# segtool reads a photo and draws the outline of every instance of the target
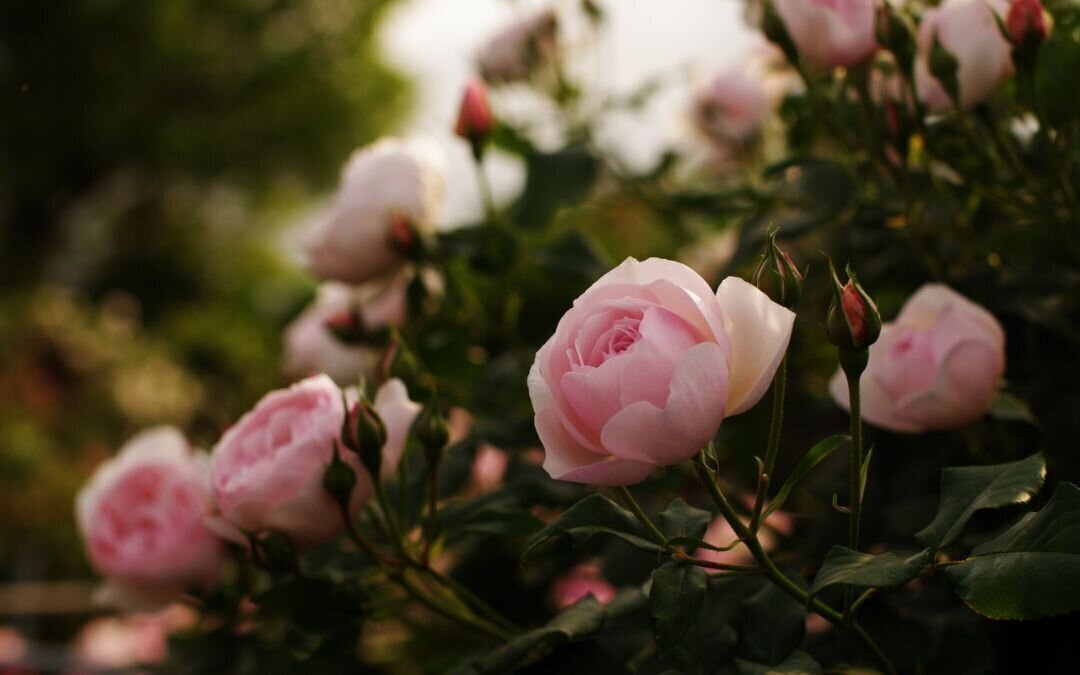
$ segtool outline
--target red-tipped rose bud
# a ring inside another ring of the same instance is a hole
[[[828,312],[826,326],[829,341],[839,348],[841,352],[861,352],[876,341],[881,332],[881,319],[876,305],[859,283],[849,265],[847,271],[849,278],[846,284],[841,282],[830,262],[830,271],[833,283],[834,296]]]
[[[352,407],[348,414],[343,432],[343,441],[348,448],[357,453],[365,467],[370,471],[373,476],[379,476],[381,471],[382,451],[387,439],[387,430],[385,424],[371,403],[364,397]]]
[[[1035,46],[1045,41],[1049,32],[1048,19],[1047,15],[1039,0],[1012,0],[1005,19],[1005,25],[1008,37],[1014,46],[1023,48]]]
[[[454,133],[471,143],[474,153],[479,155],[483,148],[483,144],[494,128],[495,121],[488,100],[486,85],[480,78],[474,78],[466,86],[463,94]]]
[[[765,250],[762,259],[753,276],[753,283],[777,303],[789,308],[795,305],[801,296],[803,288],[804,273],[800,271],[786,252],[779,248],[776,242],[778,228],[769,228]]]
[[[333,314],[324,321],[324,325],[337,339],[346,344],[355,344],[363,338],[365,333],[364,326],[356,307],[352,307],[346,310]]]

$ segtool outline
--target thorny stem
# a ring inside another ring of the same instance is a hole
[[[768,485],[773,473],[778,452],[782,425],[786,383],[786,357],[781,360],[772,385],[773,391],[772,414],[764,462],[749,528],[751,532],[756,533],[760,525],[760,521]]]
[[[735,532],[743,541],[768,578],[787,594],[812,609],[835,626],[850,633],[875,659],[887,675],[895,675],[897,671],[869,634],[860,626],[853,622],[847,620],[843,614],[816,598],[810,599],[809,594],[779,570],[769,557],[756,537],[742,521],[717,485],[704,461],[704,453],[699,453],[693,462],[700,481],[705,486],[721,514],[729,523]]]

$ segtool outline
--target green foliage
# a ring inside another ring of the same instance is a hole
[[[875,555],[857,552],[842,546],[833,546],[814,579],[810,592],[813,596],[828,587],[839,584],[862,588],[883,588],[900,586],[917,577],[931,561],[929,549],[906,558],[901,558],[892,553],[886,553]]]
[[[742,648],[751,661],[779,667],[792,655],[802,642],[804,634],[806,607],[772,584],[765,584],[755,594],[743,602],[744,611],[741,628]]]
[[[1035,619],[1080,610],[1080,489],[1071,483],[1062,483],[1046,505],[1038,513],[1028,514],[999,536],[975,548],[969,558],[945,568],[944,573],[951,586],[970,608],[985,616],[996,619]]]
[[[1045,460],[1041,454],[1035,454],[1025,459],[1000,465],[946,468],[942,473],[941,502],[934,520],[916,535],[920,541],[932,548],[939,548],[953,542],[961,533],[964,527],[975,512],[981,509],[997,508],[1029,501],[1043,485],[1046,472]]]
[[[614,536],[643,551],[658,552],[662,550],[661,546],[648,538],[632,514],[602,495],[592,494],[571,506],[554,521],[535,534],[525,545],[521,554],[523,560],[527,560],[539,546],[551,539],[564,534],[568,536],[577,544],[581,544],[597,534],[606,534]]]
[[[696,566],[671,561],[654,570],[651,576],[652,585],[649,594],[649,606],[654,628],[657,645],[662,655],[681,646],[693,626],[698,623],[705,601],[705,594],[708,580],[705,570]]]
[[[816,466],[825,459],[835,450],[850,442],[850,437],[846,435],[835,435],[821,441],[810,449],[802,458],[766,508],[763,512],[763,518],[782,507],[799,481],[803,478]]]

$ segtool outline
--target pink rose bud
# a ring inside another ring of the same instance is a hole
[[[138,433],[124,445],[117,456],[100,465],[76,497],[76,516],[91,565],[108,581],[102,596],[105,601],[128,608],[158,605],[192,588],[211,585],[216,579],[224,559],[223,545],[203,523],[210,509],[206,485],[207,465],[205,454],[194,454],[181,432],[171,427],[159,427]]]
[[[693,106],[693,120],[700,131],[709,139],[720,146],[739,145],[747,143],[755,137],[771,111],[771,105],[762,79],[742,70],[728,70],[718,74],[696,95]]]
[[[555,53],[558,22],[553,10],[546,10],[509,25],[493,37],[482,50],[478,59],[478,67],[482,77],[487,81],[493,83],[525,80],[540,66],[551,60]]]
[[[405,253],[415,250],[416,239],[401,240],[401,222],[405,222],[421,234],[433,231],[443,194],[443,177],[437,154],[432,147],[418,142],[408,142],[387,138],[353,153],[343,171],[339,191],[329,211],[309,233],[305,242],[309,269],[319,278],[350,283],[359,283],[377,278],[401,266],[408,259]]]
[[[766,244],[762,259],[753,276],[753,284],[775,301],[787,307],[793,307],[801,297],[804,283],[804,274],[794,263],[789,254],[777,246],[776,239],[779,229],[774,227],[767,232]]]
[[[828,340],[843,352],[860,352],[876,341],[881,329],[880,315],[875,303],[858,282],[849,265],[847,272],[849,279],[846,283],[841,282],[830,260],[829,264],[833,285],[833,299],[828,311],[826,325]]]
[[[326,282],[320,286],[313,304],[303,311],[285,330],[283,372],[291,379],[324,372],[341,385],[356,383],[361,376],[370,379],[375,375],[380,355],[374,348],[346,343],[338,331],[346,325],[364,335],[403,323],[406,312],[406,289],[409,282],[408,275],[401,274],[387,281],[370,282],[357,288],[334,282]],[[359,328],[354,324],[359,321]]]
[[[1009,6],[1005,21],[1006,30],[1012,43],[1017,46],[1027,46],[1036,45],[1044,41],[1048,35],[1048,22],[1047,15],[1039,0],[1013,0]]]
[[[775,0],[775,8],[790,39],[803,59],[817,66],[825,68],[854,65],[867,59],[877,50],[874,0]]]
[[[907,301],[896,320],[883,326],[879,340],[870,347],[868,364],[860,379],[862,416],[871,424],[898,432],[913,433],[964,426],[978,420],[989,408],[1005,369],[1004,334],[1002,327],[990,313],[943,285],[926,285]],[[842,373],[837,373],[829,386],[834,399],[843,407],[849,407],[847,385]]]
[[[494,127],[494,118],[489,105],[486,87],[482,79],[474,78],[466,85],[461,102],[454,132],[460,137],[473,143],[475,149],[490,134]]]
[[[1011,54],[1012,48],[1001,32],[995,14],[1004,14],[1005,0],[947,0],[923,14],[919,26],[917,44],[918,51],[915,66],[916,96],[934,113],[946,112],[954,107],[954,98],[959,100],[960,107],[969,108],[988,100],[1001,84],[1012,75],[1014,69]],[[955,83],[940,80],[944,69],[943,59],[935,54],[941,50],[945,51],[955,62]],[[948,91],[954,83],[957,90],[955,96]]]
[[[591,595],[595,598],[600,605],[608,604],[617,594],[616,588],[601,576],[598,566],[591,564],[579,564],[554,581],[552,587],[552,602],[558,610],[564,609]]]
[[[339,444],[345,416],[342,391],[324,374],[268,394],[223,435],[212,453],[211,489],[219,515],[212,523],[222,535],[244,543],[245,535],[273,531],[286,536],[295,547],[306,548],[327,541],[340,533],[345,526],[338,505],[323,485],[324,474],[333,459],[335,442]],[[400,382],[392,379],[382,386],[376,396],[375,406],[387,427],[387,442],[383,449],[382,466],[383,475],[394,472],[404,447],[405,437],[415,410]],[[373,490],[372,478],[354,452],[341,451],[340,459],[354,471],[356,479],[348,509],[353,515],[363,508]]]
[[[536,428],[545,450],[544,469],[555,479],[599,485],[630,485],[644,480],[655,468],[686,461],[712,440],[724,418],[747,411],[764,395],[787,348],[795,315],[740,278],[727,277],[715,293],[697,273],[681,263],[656,258],[640,262],[631,258],[593,284],[561,319],[553,336],[539,349],[528,377]]]

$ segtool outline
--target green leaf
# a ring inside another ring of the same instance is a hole
[[[878,588],[899,586],[916,577],[931,560],[929,548],[906,559],[891,553],[876,555],[858,552],[841,546],[833,546],[816,576],[811,588],[811,597],[830,586],[841,584],[852,586]]]
[[[796,651],[781,663],[773,666],[756,663],[741,659],[735,659],[739,675],[821,675],[823,671],[820,665],[810,656],[806,652]]]
[[[676,498],[659,516],[659,529],[672,540],[700,540],[704,535],[712,516],[709,512],[689,505],[680,498]]]
[[[830,454],[841,446],[850,441],[850,437],[846,435],[834,435],[823,440],[811,448],[795,468],[763,513],[763,520],[770,514],[780,508],[788,498],[795,485],[807,474]]]
[[[945,568],[946,579],[967,605],[980,614],[995,619],[1036,619],[1080,610],[1080,489],[1069,483],[1062,483],[1044,508],[1036,514],[1028,514],[1000,536],[976,548],[969,559]]]
[[[597,494],[592,494],[573,505],[529,540],[522,551],[522,559],[526,560],[535,549],[549,539],[565,534],[579,545],[595,535],[603,533],[615,536],[637,548],[652,552],[657,552],[663,550],[661,546],[649,539],[633,515],[604,496]]]
[[[582,198],[589,192],[598,175],[599,163],[596,157],[584,149],[571,147],[551,153],[540,152],[529,154],[526,159],[527,175],[525,187],[515,209],[515,221],[525,226],[535,227],[544,225],[551,221],[559,208]]]
[[[989,466],[953,467],[943,469],[941,499],[934,521],[915,535],[922,543],[934,549],[947,545],[957,538],[972,515],[980,509],[995,508],[1027,502],[1036,494],[1043,484],[1046,470],[1044,457],[1038,453],[1019,461]]]
[[[559,645],[586,637],[599,631],[603,624],[605,611],[594,598],[589,596],[558,614],[547,624],[524,634],[465,667],[457,669],[454,673],[495,673],[518,672],[521,667],[538,661]]]
[[[1013,422],[1025,422],[1033,426],[1038,426],[1038,422],[1028,405],[1023,401],[1011,394],[1001,391],[996,394],[991,403],[990,416],[996,419]]]
[[[455,530],[475,534],[509,537],[531,534],[542,527],[542,523],[529,510],[515,504],[513,495],[499,492],[476,499],[452,503],[440,509],[438,516],[441,530],[451,531]]]
[[[746,653],[752,661],[773,665],[783,663],[801,644],[805,630],[805,607],[774,584],[769,583],[743,602],[742,635],[743,645]]]
[[[661,655],[667,653],[681,644],[691,628],[698,623],[704,604],[708,578],[704,569],[696,566],[672,562],[657,568],[651,575],[652,585],[649,596],[649,604],[658,648]]]

